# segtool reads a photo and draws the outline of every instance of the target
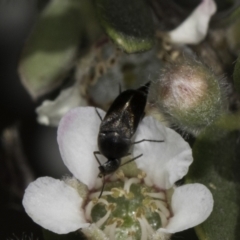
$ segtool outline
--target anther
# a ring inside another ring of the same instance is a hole
[[[135,198],[134,197],[134,194],[131,192],[127,192],[129,193],[125,193],[125,198],[130,200],[131,199]]]
[[[148,198],[145,198],[142,200],[142,204],[147,207],[149,206],[152,200],[153,199],[146,197]]]
[[[123,189],[121,188],[112,188],[111,191],[111,196],[114,198],[116,198],[124,196],[125,193]]]
[[[112,203],[110,203],[104,207],[107,209],[105,210],[110,211],[114,211],[116,208],[116,204]]]
[[[142,215],[145,215],[145,211],[143,207],[138,207],[140,208],[137,208],[135,215],[135,216],[137,219],[142,217]]]
[[[143,179],[147,176],[145,172],[141,171],[140,172],[137,176],[139,179]]]

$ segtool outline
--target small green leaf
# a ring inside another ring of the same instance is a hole
[[[238,112],[236,113],[227,114],[222,116],[221,116],[219,120],[214,123],[215,125],[216,126],[223,130],[233,131],[234,130],[240,130],[240,112]]]
[[[33,98],[35,98],[50,91],[61,83],[63,80],[67,71],[73,66],[73,62],[76,56],[82,30],[82,24],[80,10],[82,5],[80,0],[52,0],[41,14],[25,47],[20,61],[19,72],[23,83]]]
[[[117,0],[95,0],[96,7],[101,23],[109,37],[125,51],[128,53],[130,53],[148,50],[153,46],[154,39],[153,36],[154,32],[153,27],[153,23],[151,14],[150,10],[148,6],[144,0]]]
[[[194,161],[190,169],[187,179],[188,182],[198,182],[203,184],[211,190],[214,200],[214,206],[213,211],[208,219],[200,225],[196,227],[197,234],[200,240],[220,240],[224,239],[229,240],[236,240],[240,238],[240,220],[239,216],[240,212],[240,174],[239,145],[238,141],[239,137],[238,133],[234,132],[224,132],[221,139],[213,140],[212,135],[206,133],[198,137],[193,147]]]
[[[236,91],[240,94],[240,57],[238,57],[238,58],[235,65],[233,75],[234,87]]]
[[[72,232],[67,234],[63,234],[59,235],[48,230],[44,229],[43,230],[43,235],[45,240],[87,240],[87,239],[80,231],[76,232]]]

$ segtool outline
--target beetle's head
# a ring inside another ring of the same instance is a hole
[[[120,167],[121,161],[120,159],[108,159],[108,161],[103,164],[99,166],[99,171],[100,171],[98,176],[100,177],[104,177],[106,175],[110,174],[114,172]]]

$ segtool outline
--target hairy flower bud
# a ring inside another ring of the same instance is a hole
[[[170,123],[178,127],[182,130],[192,133],[196,135],[206,127],[210,125],[223,113],[226,108],[226,92],[223,79],[218,80],[209,69],[199,61],[187,59],[184,59],[180,62],[170,64],[161,70],[159,78],[151,84],[149,92],[149,103],[159,112],[163,113]]]

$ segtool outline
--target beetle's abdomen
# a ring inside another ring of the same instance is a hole
[[[146,103],[146,96],[143,92],[136,90],[127,90],[120,95],[119,95],[113,103],[102,121],[101,126],[102,131],[113,131],[117,130],[121,131],[124,137],[131,138],[135,132],[139,123],[144,115],[144,111]]]

